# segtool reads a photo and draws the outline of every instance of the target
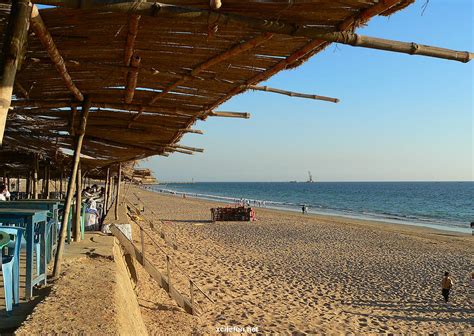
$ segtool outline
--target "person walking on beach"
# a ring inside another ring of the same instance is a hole
[[[302,213],[305,214],[307,213],[307,209],[306,205],[303,205],[302,208]]]
[[[453,285],[453,282],[449,275],[450,275],[449,272],[445,272],[442,281],[442,295],[444,298],[446,304],[447,302],[448,304],[450,291]]]

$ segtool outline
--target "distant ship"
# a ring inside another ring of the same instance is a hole
[[[305,182],[310,183],[314,183],[315,181],[313,179],[312,175],[310,171],[308,171],[308,180]]]

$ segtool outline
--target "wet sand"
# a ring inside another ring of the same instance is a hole
[[[134,193],[139,196],[145,208],[144,217],[153,219],[155,229],[147,228],[147,232],[160,247],[172,256],[174,261],[184,272],[172,270],[173,280],[178,289],[184,293],[189,293],[189,284],[182,274],[186,273],[215,300],[212,304],[197,292],[196,298],[201,310],[199,318],[187,316],[183,311],[173,306],[173,302],[163,301],[163,293],[139,283],[136,289],[143,309],[142,313],[151,334],[179,333],[216,333],[218,327],[255,327],[261,333],[300,334],[352,334],[455,332],[468,334],[471,330],[473,307],[469,300],[469,276],[473,268],[472,257],[474,250],[472,236],[423,228],[335,217],[301,214],[257,208],[256,213],[258,220],[254,222],[210,222],[210,207],[223,204],[193,199],[186,199],[132,188],[128,194],[130,201],[138,203]],[[444,270],[451,271],[454,282],[450,306],[442,302],[440,283]],[[146,241],[147,254],[162,271],[167,270],[163,255],[147,236]],[[159,230],[179,246],[176,251],[160,237]],[[134,239],[139,247],[139,232],[135,226]]]

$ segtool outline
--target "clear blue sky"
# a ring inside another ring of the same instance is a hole
[[[305,180],[309,169],[319,181],[352,181],[473,180],[474,173],[473,152],[473,61],[468,64],[417,56],[412,56],[340,45],[333,45],[297,69],[281,72],[265,83],[272,87],[341,98],[339,104],[287,97],[263,92],[251,92],[240,95],[221,106],[219,110],[251,112],[251,119],[210,118],[205,122],[200,122],[194,127],[204,131],[204,135],[185,135],[180,144],[204,148],[206,152],[190,156],[178,153],[165,157],[152,157],[141,164],[152,169],[159,180],[170,181],[254,181],[274,181]],[[456,49],[473,51],[473,0],[431,0],[423,16],[421,16],[423,1],[419,0],[412,6],[388,18],[382,17],[374,18],[366,28],[357,31],[361,34]]]

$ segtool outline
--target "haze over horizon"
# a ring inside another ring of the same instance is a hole
[[[151,168],[159,181],[249,181],[305,181],[309,170],[316,181],[473,181],[474,173],[473,148],[473,65],[418,56],[412,56],[333,44],[298,68],[280,73],[261,85],[340,98],[340,104],[294,98],[262,92],[248,92],[233,98],[217,110],[251,112],[250,120],[238,119],[210,118],[204,122],[198,122],[193,128],[203,130],[204,135],[187,134],[180,144],[204,148],[205,152],[190,156],[177,153],[167,157],[154,157],[142,162],[140,166]],[[366,35],[462,50],[473,49],[473,3],[468,0],[430,2],[422,16],[422,3],[417,3],[388,18],[378,16],[357,32]]]

